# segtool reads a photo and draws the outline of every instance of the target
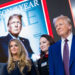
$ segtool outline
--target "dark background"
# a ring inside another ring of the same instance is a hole
[[[71,18],[72,22],[72,26],[73,24],[73,22],[70,9],[68,0],[46,0],[49,14],[50,19],[53,33],[55,41],[59,40],[60,38],[57,34],[54,27],[52,22],[54,17],[56,17],[62,14]],[[7,3],[5,2],[11,1],[13,0],[0,0],[0,4]],[[75,31],[73,26],[73,32],[75,35]]]

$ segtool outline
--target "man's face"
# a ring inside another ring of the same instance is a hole
[[[22,26],[21,21],[19,18],[20,17],[15,16],[9,21],[8,30],[13,36],[14,34],[14,36],[19,34],[21,30]]]
[[[55,24],[55,27],[58,35],[64,38],[68,36],[71,31],[71,25],[64,20],[62,19],[58,19]]]

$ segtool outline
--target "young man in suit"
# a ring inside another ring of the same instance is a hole
[[[4,63],[7,62],[8,56],[8,44],[11,39],[16,39],[21,40],[21,41],[24,45],[27,50],[27,51],[29,55],[30,58],[33,52],[30,46],[28,39],[20,37],[19,36],[20,31],[21,33],[22,25],[22,15],[16,14],[14,14],[9,17],[7,26],[8,28],[8,32],[9,32],[7,36],[0,37],[0,62]]]
[[[70,18],[66,16],[60,15],[62,16],[59,16],[53,19],[53,22],[57,33],[61,38],[62,39],[58,41],[53,45],[49,47],[49,75],[75,75],[75,37],[72,32],[72,26]]]

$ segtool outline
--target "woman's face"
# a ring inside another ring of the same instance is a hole
[[[14,41],[11,41],[10,46],[10,50],[12,54],[13,55],[17,55],[18,53],[19,48],[18,44]]]
[[[43,52],[47,52],[48,50],[49,45],[50,46],[49,42],[45,37],[41,37],[40,40],[40,48]]]

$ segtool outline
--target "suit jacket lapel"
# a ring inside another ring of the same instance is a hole
[[[74,57],[75,59],[75,37],[73,36],[71,48],[70,60],[69,66],[71,67],[71,66],[73,62]]]
[[[10,34],[8,34],[7,37],[7,41],[10,41],[12,38]]]
[[[62,63],[63,62],[61,52],[61,41],[59,41],[58,47],[58,51],[59,59]]]
[[[64,75],[64,69],[62,57],[61,52],[61,41],[59,41],[58,48],[57,47],[58,51],[57,55],[58,53],[58,59],[59,57],[58,61],[59,65],[58,63],[59,67],[58,65],[59,71],[59,75],[61,75],[62,72],[62,75]]]

